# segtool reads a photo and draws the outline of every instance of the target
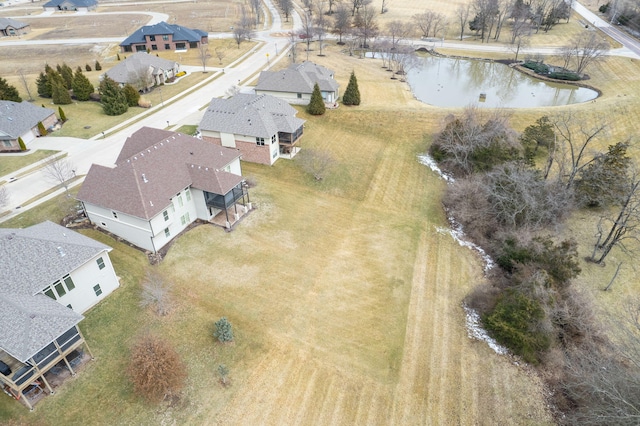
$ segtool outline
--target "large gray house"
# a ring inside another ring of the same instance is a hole
[[[11,18],[0,17],[0,36],[16,36],[28,33],[30,30],[30,25],[26,23],[19,21],[15,20]]]
[[[264,71],[260,73],[258,83],[255,89],[255,94],[265,94],[274,96],[293,104],[300,104],[307,105],[310,101],[312,92],[316,83],[319,85],[323,100],[327,103],[336,103],[339,96],[339,86],[334,77],[334,72],[320,65],[307,61],[300,64],[293,64],[284,70],[276,71]]]
[[[120,44],[122,52],[163,51],[168,50],[184,51],[191,48],[196,49],[202,44],[208,44],[208,33],[198,29],[192,29],[173,24],[169,24],[164,21],[154,25],[144,26],[136,31],[128,37]]]
[[[47,130],[56,124],[58,120],[53,110],[33,105],[27,102],[0,101],[0,152],[9,152],[20,151],[19,138],[26,144],[41,135],[38,129],[38,124],[40,121]]]
[[[242,154],[242,159],[246,161],[271,165],[281,156],[292,157],[298,150],[297,143],[302,135],[304,120],[296,117],[297,111],[285,101],[269,95],[237,94],[233,97],[228,99],[213,98],[200,123],[199,128],[203,139],[221,146],[239,149]]]
[[[130,84],[140,91],[146,91],[155,86],[163,84],[168,80],[175,77],[179,70],[179,65],[177,62],[161,58],[145,52],[137,52],[128,57],[105,73],[109,77],[121,85]]]

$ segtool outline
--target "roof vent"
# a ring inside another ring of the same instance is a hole
[[[193,155],[193,152],[190,152],[190,155]]]
[[[150,206],[153,207],[153,202],[150,200],[149,199]]]
[[[62,247],[58,246],[57,248],[58,252],[61,257],[64,257],[66,254],[63,249]]]
[[[142,177],[144,183],[148,183],[148,179],[146,177],[144,173],[143,172]]]

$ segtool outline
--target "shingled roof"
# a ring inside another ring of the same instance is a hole
[[[313,92],[314,84],[317,83],[321,91],[330,92],[334,92],[338,90],[339,86],[333,77],[333,72],[326,68],[308,61],[298,64],[293,64],[289,67],[283,70],[273,72],[271,71],[265,71],[261,72],[255,90],[259,90],[281,92],[287,92],[311,94]]]
[[[57,7],[66,2],[73,4],[76,8],[89,8],[95,6],[98,4],[97,0],[51,0],[43,5],[44,8]]]
[[[6,139],[11,140],[16,139],[31,129],[37,126],[38,122],[43,121],[50,116],[54,114],[53,110],[33,105],[27,102],[0,101],[0,140]]]
[[[172,35],[173,42],[200,42],[203,37],[207,37],[208,33],[198,29],[192,29],[173,24],[169,24],[165,22],[161,22],[154,25],[144,26],[136,31],[122,42],[119,46],[127,46],[139,43],[145,43],[146,41],[145,37],[149,35]]]
[[[10,27],[17,29],[21,29],[30,26],[28,25],[30,24],[15,20],[11,18],[0,17],[0,30],[5,30]]]
[[[238,94],[228,99],[213,98],[200,123],[199,127],[203,130],[266,138],[270,137],[278,132],[292,133],[303,125],[305,120],[295,117],[297,110],[284,101],[270,95]]]
[[[239,150],[218,146],[180,133],[144,127],[127,138],[114,168],[93,164],[77,196],[79,200],[148,220],[167,208],[172,197],[183,189],[191,186],[221,195],[225,194],[242,181],[243,177],[222,171],[225,167],[238,158],[240,154]]]
[[[83,316],[42,294],[42,290],[67,274],[73,271],[101,252],[112,250],[108,246],[63,227],[48,221],[23,229],[0,229],[0,299],[0,348],[18,360],[24,362],[83,319]]]
[[[105,73],[108,77],[119,83],[132,83],[132,78],[135,79],[140,72],[146,73],[151,67],[153,76],[160,74],[165,70],[171,70],[177,66],[177,62],[160,58],[145,52],[137,52],[127,58],[109,70]]]

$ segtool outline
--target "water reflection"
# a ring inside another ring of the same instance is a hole
[[[539,80],[519,72],[503,64],[480,61],[428,56],[420,59],[420,65],[408,71],[407,79],[416,97],[421,101],[431,105],[445,107],[462,107],[472,104],[484,107],[522,108],[566,105],[584,102],[594,99],[598,96],[597,91],[567,84],[553,83]],[[482,102],[479,96],[486,93],[486,99]]]

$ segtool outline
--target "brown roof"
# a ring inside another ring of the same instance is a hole
[[[97,165],[92,166],[78,194],[78,200],[146,219],[150,219],[165,209],[169,205],[170,199],[182,190],[190,186],[223,195],[236,185],[242,181],[242,177],[221,170],[241,156],[238,150],[219,146],[179,133],[144,127],[130,136],[125,143],[114,168]]]

